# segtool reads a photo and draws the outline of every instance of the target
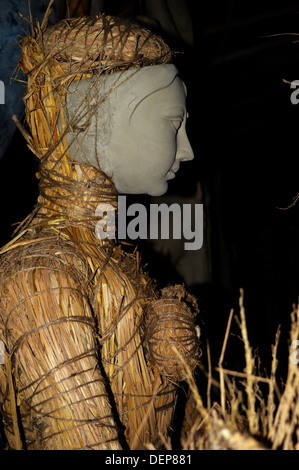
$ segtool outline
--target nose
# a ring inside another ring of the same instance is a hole
[[[189,161],[194,159],[194,154],[190,143],[186,132],[185,126],[182,126],[179,130],[177,136],[177,145],[176,160],[179,161]]]

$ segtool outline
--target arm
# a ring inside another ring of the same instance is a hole
[[[67,259],[61,260],[56,251],[51,258],[43,256],[27,258],[26,270],[17,263],[11,268],[9,277],[2,276],[0,302],[0,316],[6,342],[12,362],[16,392],[19,402],[23,429],[28,449],[121,449],[118,437],[118,431],[108,396],[106,379],[98,360],[99,349],[95,322],[84,285],[75,278],[73,266],[76,260]],[[10,405],[9,396],[4,392],[3,409],[10,416]],[[8,427],[7,437],[13,447],[16,442]]]

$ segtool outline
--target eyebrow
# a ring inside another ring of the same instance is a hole
[[[186,112],[186,109],[181,107],[169,107],[164,113],[163,111],[163,116],[166,117],[172,118],[173,117],[181,117],[183,118]]]
[[[138,107],[148,98],[157,92],[159,92],[166,89],[167,88],[174,82],[178,75],[175,75],[170,82],[168,82],[162,86],[162,87],[157,90],[158,89],[153,89],[146,93],[136,104],[132,110],[131,110],[129,118],[129,123],[131,120],[132,116]],[[135,96],[130,103],[131,104],[135,99],[139,97]]]

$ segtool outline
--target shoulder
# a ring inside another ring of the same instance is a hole
[[[61,280],[72,279],[72,283],[76,281],[83,287],[86,279],[90,277],[90,270],[87,259],[83,252],[76,247],[73,243],[60,237],[39,238],[31,239],[26,239],[17,241],[10,246],[7,246],[0,257],[0,292],[2,282],[12,281],[14,277],[16,282],[20,276],[27,279],[34,277],[42,278],[46,276],[54,280],[54,278]]]

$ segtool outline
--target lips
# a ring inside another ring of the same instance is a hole
[[[170,169],[167,173],[165,178],[166,180],[167,181],[175,178],[175,172],[174,172],[171,170]]]
[[[175,173],[178,171],[179,167],[179,162],[175,162],[168,172],[167,171],[166,177],[166,181],[170,180],[175,178]]]

